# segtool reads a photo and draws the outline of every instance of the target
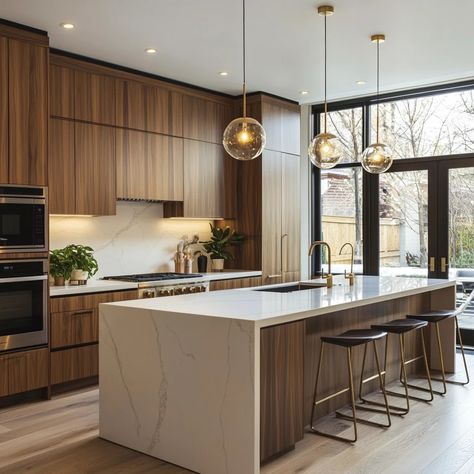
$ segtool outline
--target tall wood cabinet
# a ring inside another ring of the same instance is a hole
[[[25,31],[2,25],[0,29],[0,101],[0,151],[1,155],[0,172],[0,182],[4,183],[34,185],[47,185],[48,121],[48,76],[49,45],[48,36]]]

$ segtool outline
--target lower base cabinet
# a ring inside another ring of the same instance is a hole
[[[0,356],[0,396],[6,396],[48,387],[48,348],[43,348],[11,353]]]
[[[251,277],[249,278],[244,278],[223,280],[211,281],[210,284],[210,291],[223,290],[227,290],[241,288],[247,288],[255,286],[261,286],[261,277]]]
[[[96,376],[98,375],[98,344],[84,346],[57,351],[51,353],[51,384],[54,385]]]

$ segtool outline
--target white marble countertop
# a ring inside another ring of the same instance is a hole
[[[455,281],[449,280],[417,278],[365,276],[357,276],[355,285],[351,288],[343,276],[335,276],[332,289],[318,288],[287,293],[281,293],[244,289],[175,296],[174,297],[136,300],[127,302],[111,303],[111,305],[167,313],[177,313],[184,315],[224,318],[254,322],[257,326],[262,327],[291,321],[365,305],[455,286]]]
[[[50,286],[50,297],[70,296],[91,293],[126,290],[138,288],[138,283],[134,282],[126,282],[107,280],[97,280],[91,279],[86,285],[76,286]],[[256,277],[263,275],[261,271],[233,270],[226,270],[222,272],[216,272],[202,273],[203,277],[199,278],[194,278],[175,280],[164,280],[159,283],[162,285],[171,285],[179,283],[191,283],[197,280],[216,281],[221,280]]]

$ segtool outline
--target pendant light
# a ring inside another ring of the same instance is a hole
[[[226,128],[223,135],[223,146],[229,155],[238,160],[248,161],[252,160],[261,154],[265,146],[266,140],[266,134],[262,125],[256,120],[246,116],[247,111],[246,108],[246,27],[245,20],[246,16],[245,5],[245,0],[242,1],[243,31],[243,94],[243,116],[231,121]]]
[[[380,82],[380,43],[385,42],[385,35],[381,34],[371,35],[371,42],[377,44],[377,89],[376,120],[376,141],[367,147],[362,154],[361,161],[362,167],[368,172],[374,174],[380,174],[386,172],[391,166],[393,162],[393,155],[390,147],[380,142],[379,138],[380,118],[379,104]]]
[[[319,133],[312,141],[308,149],[308,154],[311,161],[316,167],[323,169],[329,169],[334,167],[341,161],[342,155],[339,141],[335,135],[327,132],[327,17],[334,14],[334,7],[326,5],[318,6],[318,14],[324,17],[324,112],[323,133]]]

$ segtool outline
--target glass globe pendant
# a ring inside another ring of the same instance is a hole
[[[245,161],[252,160],[257,157],[262,153],[266,143],[266,134],[262,125],[256,120],[246,116],[246,45],[245,41],[246,37],[245,18],[245,0],[243,0],[243,89],[243,116],[233,120],[228,124],[224,132],[222,143],[227,153],[235,159]]]
[[[386,172],[391,166],[393,162],[393,153],[390,147],[384,144],[379,142],[379,124],[380,120],[379,105],[379,68],[379,49],[380,43],[385,41],[385,35],[381,34],[371,36],[371,41],[377,44],[377,95],[376,118],[376,142],[368,146],[363,152],[361,158],[361,164],[364,170],[372,174],[380,174]]]
[[[334,8],[331,6],[323,5],[318,8],[318,14],[324,17],[324,104],[324,132],[316,135],[310,144],[308,150],[308,155],[312,163],[317,167],[321,169],[330,169],[336,166],[341,161],[342,155],[339,139],[334,135],[327,132],[327,16],[334,14]]]

